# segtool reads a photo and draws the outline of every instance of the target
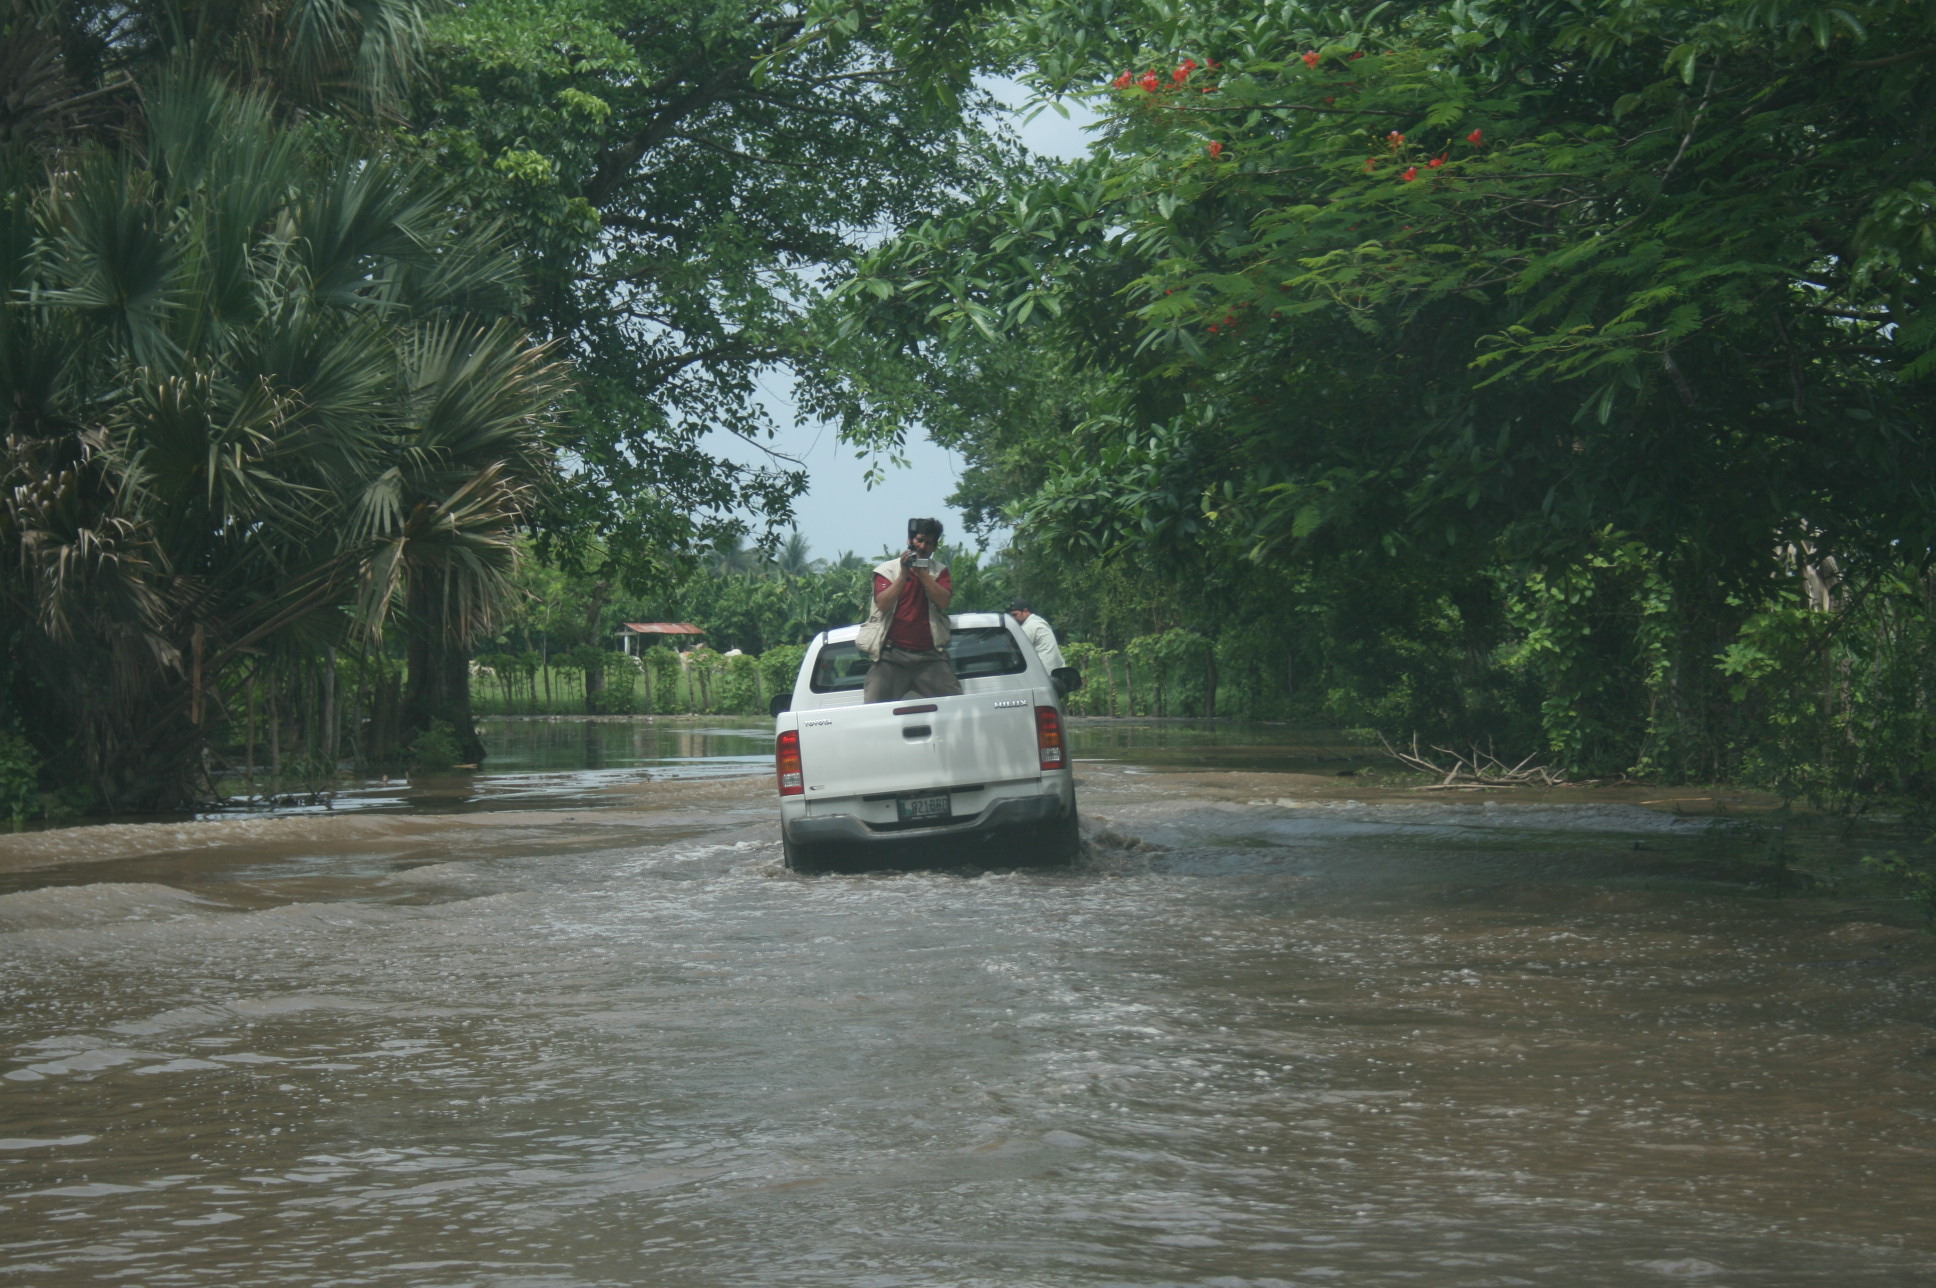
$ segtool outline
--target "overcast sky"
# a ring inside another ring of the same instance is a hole
[[[943,499],[955,490],[960,459],[911,432],[905,469],[887,468],[887,480],[870,491],[863,482],[868,462],[838,442],[834,428],[826,425],[793,426],[793,406],[785,379],[769,380],[764,391],[782,430],[772,446],[803,461],[811,476],[810,490],[796,502],[799,530],[808,541],[812,558],[831,558],[849,550],[870,556],[902,544],[908,516],[941,517],[952,540],[966,537],[959,514],[947,508]],[[1018,112],[1014,124],[1027,146],[1044,155],[1068,157],[1082,156],[1088,145],[1080,123],[1093,118],[1073,104],[1071,121],[1049,110],[1025,123]],[[745,462],[759,458],[757,450],[727,435],[716,435],[708,446],[722,456]],[[1012,106],[1025,102],[1026,91],[1009,81],[983,81],[996,96]]]

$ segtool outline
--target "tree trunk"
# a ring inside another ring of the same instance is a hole
[[[338,722],[336,704],[337,672],[337,655],[335,647],[331,645],[326,648],[324,658],[325,669],[323,675],[322,756],[326,770],[333,775],[337,766],[339,748],[337,732]]]
[[[406,746],[431,727],[432,721],[441,720],[450,725],[465,763],[481,763],[485,752],[474,725],[471,703],[467,641],[452,638],[447,628],[443,600],[436,586],[413,583],[409,591],[410,618],[413,628],[407,644],[408,674],[404,703],[402,741]]]
[[[253,672],[249,678],[248,694],[246,762],[248,796],[250,803],[254,802],[256,791],[257,711],[257,677]]]
[[[374,659],[366,757],[372,766],[380,766],[385,774],[402,759],[398,735],[401,702],[400,679],[388,659],[380,656]]]
[[[601,580],[591,588],[586,615],[586,637],[590,648],[602,650],[604,646],[599,633],[599,625],[603,610],[610,599],[610,584]],[[586,715],[599,714],[600,701],[604,688],[604,668],[588,659],[584,672]]]

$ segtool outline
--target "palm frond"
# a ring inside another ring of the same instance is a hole
[[[93,148],[51,189],[40,218],[51,234],[45,266],[48,285],[33,292],[37,303],[80,311],[112,328],[137,365],[165,364],[180,352],[169,330],[180,301],[184,264],[177,220],[159,199],[156,177],[129,160]]]

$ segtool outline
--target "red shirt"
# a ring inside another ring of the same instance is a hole
[[[919,579],[910,571],[904,584],[889,627],[886,641],[889,646],[909,651],[925,652],[934,650],[935,646],[928,614],[928,594]],[[874,592],[877,597],[892,584],[891,579],[876,573],[874,577]],[[940,586],[953,589],[949,572],[945,567],[935,579]]]

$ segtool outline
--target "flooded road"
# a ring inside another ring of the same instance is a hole
[[[1237,747],[1221,770],[1094,744],[1078,771],[1089,853],[1078,869],[796,877],[782,870],[768,781],[712,774],[581,781],[561,808],[133,823],[0,838],[0,1283],[403,1285],[991,1285],[1926,1285],[1936,1274],[1936,942],[1888,913],[1844,900],[1757,897],[1690,874],[1712,825],[1613,795],[1489,801],[1384,793],[1348,781],[1256,767],[1264,753]]]

